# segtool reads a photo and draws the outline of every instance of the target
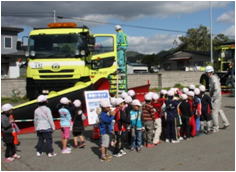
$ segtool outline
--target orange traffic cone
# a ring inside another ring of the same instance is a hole
[[[100,138],[100,131],[99,127],[95,125],[93,129],[92,135],[92,139],[95,139],[96,140]]]

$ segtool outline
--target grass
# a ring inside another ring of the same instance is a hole
[[[24,103],[28,101],[29,101],[25,96],[23,97],[1,97],[1,102],[2,104],[9,103],[19,104],[20,103]]]

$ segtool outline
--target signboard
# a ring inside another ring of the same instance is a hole
[[[100,90],[98,91],[85,91],[85,99],[87,112],[88,118],[88,124],[91,125],[96,124],[96,123],[98,120],[98,113],[97,115],[96,110],[99,106],[100,108],[100,103],[102,100],[106,100],[109,101],[110,96],[108,90]]]

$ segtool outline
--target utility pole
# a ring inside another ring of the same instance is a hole
[[[212,40],[213,42],[212,37],[212,29],[213,31],[212,24],[212,6],[211,1],[209,1],[210,5],[209,3],[210,7],[210,48],[211,62],[213,65],[213,43]]]
[[[56,23],[56,10],[53,10],[53,15],[54,23]]]

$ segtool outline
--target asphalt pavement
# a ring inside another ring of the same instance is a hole
[[[223,109],[230,122],[230,127],[225,130],[221,130],[217,133],[209,135],[204,135],[195,137],[188,141],[183,141],[176,144],[162,142],[162,143],[154,148],[145,148],[140,152],[130,152],[127,149],[127,154],[119,158],[113,157],[110,162],[101,162],[99,159],[99,141],[90,140],[91,132],[91,127],[87,127],[85,133],[87,137],[86,148],[82,149],[73,149],[71,154],[61,154],[60,147],[60,132],[56,131],[53,135],[54,139],[54,148],[57,156],[49,159],[45,154],[41,157],[37,157],[34,147],[36,145],[37,139],[36,134],[32,134],[20,135],[19,137],[21,144],[18,148],[18,153],[23,157],[19,160],[16,160],[10,163],[6,163],[2,160],[4,159],[5,147],[1,143],[1,170],[6,171],[150,171],[197,171],[235,171],[235,97],[223,96]],[[222,127],[224,125],[220,123]]]

